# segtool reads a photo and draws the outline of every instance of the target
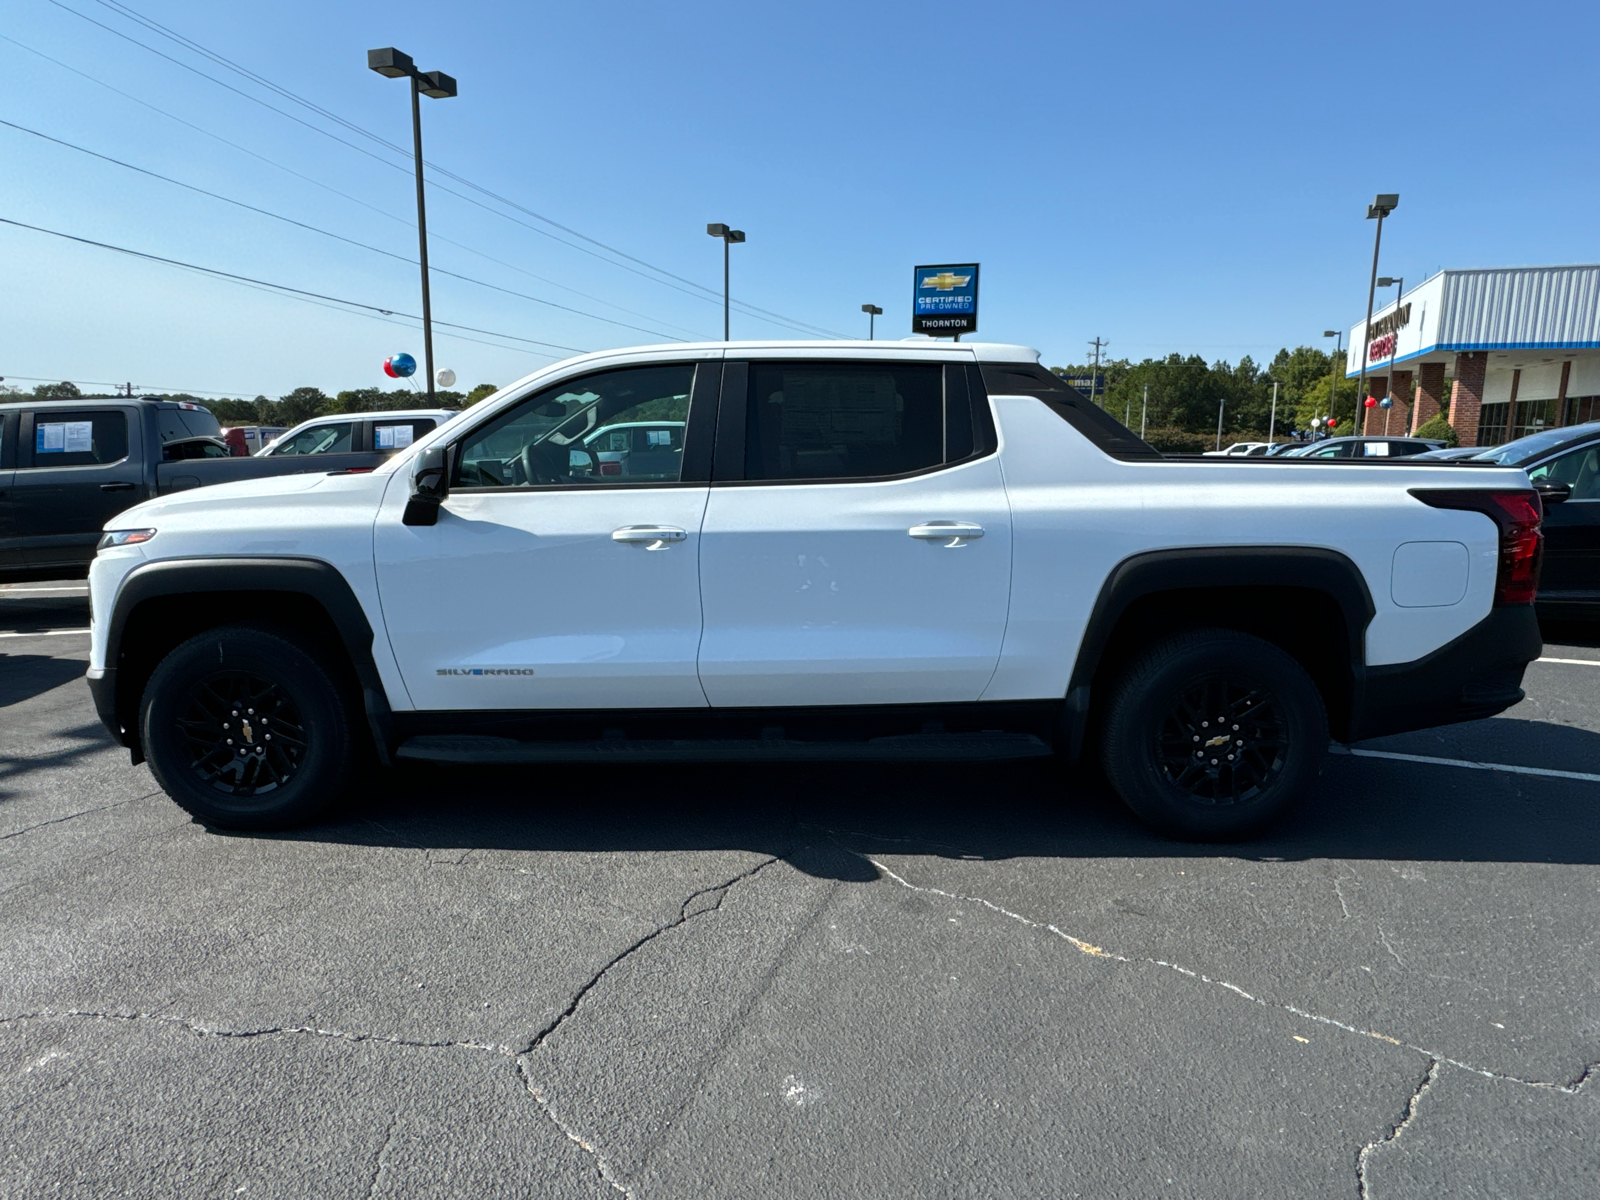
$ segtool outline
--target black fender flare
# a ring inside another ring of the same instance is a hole
[[[1292,588],[1324,593],[1333,599],[1343,616],[1346,635],[1345,653],[1352,699],[1360,696],[1365,676],[1365,632],[1376,611],[1365,577],[1353,561],[1340,552],[1318,547],[1257,545],[1170,549],[1139,553],[1122,560],[1108,575],[1091,610],[1068,687],[1064,712],[1066,748],[1073,761],[1079,760],[1090,712],[1091,686],[1118,622],[1131,605],[1143,598],[1163,592],[1260,587]]]
[[[196,593],[291,593],[311,598],[327,613],[349,658],[362,693],[363,705],[380,762],[390,766],[393,745],[393,714],[373,657],[374,632],[349,582],[333,564],[316,558],[283,556],[200,556],[153,561],[135,568],[122,581],[107,620],[106,665],[101,678],[89,680],[98,713],[113,737],[132,751],[135,763],[143,760],[134,711],[138,698],[123,695],[117,681],[117,664],[122,661],[122,642],[130,616],[140,604],[155,598]]]

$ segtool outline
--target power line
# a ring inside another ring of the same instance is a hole
[[[659,279],[597,254],[480,203],[452,189],[437,185],[439,189],[542,235],[667,287],[669,278],[696,290],[688,293],[705,302],[721,303],[722,295],[717,290],[666,270],[564,225],[445,168],[423,160],[434,171],[556,229],[667,278]],[[122,4],[96,0],[105,7],[270,91],[394,152],[409,157],[408,150],[312,102]],[[409,169],[377,155],[195,68],[79,11],[58,0],[49,3],[255,103],[397,170]],[[742,301],[732,303],[747,315],[756,315],[795,330],[835,338],[846,336]]]
[[[330,303],[389,317],[399,316],[420,322],[421,317],[377,306],[276,283],[98,241],[6,218],[0,216],[0,223],[143,259],[301,298]],[[434,321],[436,325],[516,342],[579,353],[588,353],[581,349],[453,323]]]
[[[247,395],[245,390],[222,391],[187,388],[177,388],[154,385],[133,384],[134,388],[149,392],[157,392],[167,394],[185,394],[215,396],[227,398]],[[11,375],[0,377],[6,380],[20,380],[28,382],[53,383],[66,381],[87,386],[104,387],[124,387],[126,383],[116,381],[64,380],[61,376],[47,377],[30,377]]]
[[[180,117],[4,34],[0,32],[0,41],[5,41],[54,65],[218,142],[413,230],[415,223],[332,186]],[[430,240],[446,243],[482,259],[569,293],[627,314],[653,320],[703,340],[713,340],[703,332],[682,327],[561,283],[489,254],[444,235],[433,233]]]
[[[416,265],[416,261],[407,257],[242,201],[193,185],[12,122],[0,118],[0,125],[16,130],[184,189],[410,265]],[[610,324],[674,341],[683,340],[655,330],[618,321],[480,280],[441,268],[434,268],[434,272],[506,294]]]

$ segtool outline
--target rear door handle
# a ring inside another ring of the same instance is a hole
[[[931,521],[913,526],[908,531],[909,536],[920,540],[941,541],[945,543],[945,548],[957,548],[984,536],[984,530],[982,526],[969,522],[945,521]]]
[[[135,489],[135,484],[128,482],[110,482],[99,485],[100,490],[108,492],[114,491],[131,490]]]
[[[653,525],[622,526],[611,533],[612,540],[619,543],[636,544],[645,544],[647,549],[656,550],[664,548],[669,544],[686,540],[687,534],[684,529],[677,527]]]

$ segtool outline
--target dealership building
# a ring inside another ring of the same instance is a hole
[[[1443,411],[1463,445],[1495,445],[1547,428],[1600,420],[1600,265],[1550,267],[1441,271],[1351,328],[1346,375],[1358,379],[1366,358],[1366,395],[1392,401],[1391,408],[1366,408],[1365,434],[1406,433]]]

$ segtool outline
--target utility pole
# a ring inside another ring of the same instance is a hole
[[[1148,384],[1145,384],[1143,390],[1143,399],[1141,413],[1141,440],[1145,438],[1148,401]]]
[[[1093,364],[1091,369],[1090,392],[1091,402],[1094,402],[1094,395],[1097,389],[1096,385],[1099,381],[1099,370],[1101,350],[1110,344],[1097,336],[1090,344],[1094,350]],[[1099,405],[1103,408],[1104,404],[1102,399]]]
[[[1225,403],[1225,396],[1219,399],[1219,413],[1215,449],[1221,451],[1221,444]]]
[[[1269,422],[1269,445],[1273,442],[1275,431],[1275,414],[1279,385],[1278,381],[1274,380],[1271,412],[1271,416]]]

